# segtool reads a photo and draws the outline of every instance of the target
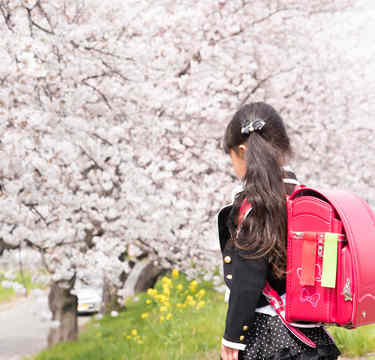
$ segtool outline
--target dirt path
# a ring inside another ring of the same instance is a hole
[[[48,325],[39,318],[34,312],[45,307],[36,296],[31,295],[27,298],[19,298],[7,304],[0,304],[0,360],[21,360],[24,356],[36,353],[46,347],[47,343]],[[90,319],[89,317],[79,318],[79,325],[81,326]],[[46,302],[47,293],[44,293],[45,298],[41,300]]]

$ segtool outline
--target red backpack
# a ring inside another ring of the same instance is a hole
[[[375,322],[375,217],[367,203],[362,199],[350,192],[331,190],[318,190],[301,185],[296,187],[294,191],[287,199],[288,228],[287,249],[286,301],[284,301],[267,283],[263,292],[288,329],[309,346],[315,347],[314,343],[299,331],[297,327],[307,327],[309,323],[332,324],[349,328],[353,328]],[[245,201],[240,211],[240,221],[243,213],[252,206]]]
[[[286,307],[286,319],[290,322],[298,322],[302,321],[328,323],[353,328],[375,322],[375,260],[373,253],[375,249],[375,217],[367,203],[362,199],[350,192],[333,190],[327,191],[322,191],[299,185],[287,201],[288,221],[287,264]]]

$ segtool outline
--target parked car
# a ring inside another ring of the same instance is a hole
[[[82,314],[95,313],[99,312],[102,302],[102,289],[95,288],[91,287],[83,287],[81,288],[75,289],[72,293],[76,295],[78,299],[78,303],[77,310],[78,314]]]

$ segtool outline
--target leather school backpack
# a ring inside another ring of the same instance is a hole
[[[350,192],[333,190],[323,191],[303,186],[297,186],[287,201],[288,226],[287,249],[287,266],[285,318],[288,323],[319,323],[334,324],[349,328],[353,328],[375,322],[375,216],[366,202]]]

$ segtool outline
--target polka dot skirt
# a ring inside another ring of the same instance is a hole
[[[240,352],[239,359],[246,360],[258,359],[261,360],[279,360],[294,359],[298,360],[333,359],[337,359],[340,353],[331,338],[322,327],[310,328],[299,328],[304,334],[317,344],[317,348],[311,348],[303,343],[290,332],[283,324],[278,316],[271,316],[259,313],[256,313],[255,318],[252,325],[247,332],[246,339],[248,344],[245,350]]]

